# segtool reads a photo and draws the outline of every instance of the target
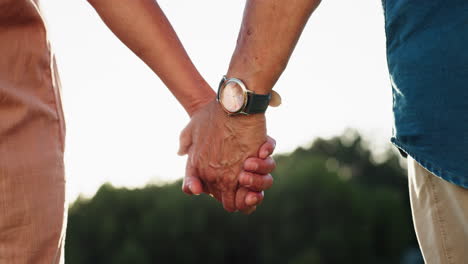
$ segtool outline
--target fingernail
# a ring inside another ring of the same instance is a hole
[[[262,159],[264,159],[268,157],[269,153],[268,151],[264,150],[263,150],[260,155]]]
[[[257,203],[258,199],[256,196],[252,196],[254,197],[249,197],[248,202],[249,205],[252,205]]]

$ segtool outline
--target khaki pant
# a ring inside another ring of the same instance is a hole
[[[426,264],[461,264],[468,263],[468,190],[450,183],[435,176],[421,166],[409,156],[408,160],[409,182],[409,188],[414,225],[418,239]]]
[[[65,199],[65,184],[63,158],[65,129],[59,93],[60,89],[53,56],[50,50],[44,23],[40,14],[36,0],[0,0],[0,263],[13,264],[38,263],[59,263],[63,257],[63,244],[65,233],[66,206]]]

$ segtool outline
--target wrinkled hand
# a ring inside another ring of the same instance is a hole
[[[183,131],[180,138],[181,143],[179,153],[180,155],[189,154],[186,169],[186,175],[183,188],[186,193],[197,194],[204,192],[209,193],[222,202],[225,209],[230,212],[241,210],[248,213],[254,210],[256,205],[263,199],[263,190],[271,187],[272,179],[270,173],[274,168],[274,161],[268,157],[274,149],[274,141],[266,136],[265,116],[260,114],[248,116],[227,116],[216,101],[212,101],[204,106],[195,113],[187,127]],[[239,184],[250,187],[238,187]],[[242,170],[245,165],[245,171]],[[262,159],[254,157],[262,157]]]
[[[249,158],[244,162],[242,171],[239,177],[239,184],[240,186],[236,193],[236,208],[246,214],[249,214],[256,210],[256,206],[260,204],[264,199],[264,195],[263,191],[271,187],[273,183],[273,179],[271,173],[276,167],[275,161],[270,156],[274,151],[276,144],[275,140],[272,138],[267,136],[267,141],[259,148],[259,156]],[[197,177],[187,175],[184,179],[182,189],[186,193],[190,195],[194,194],[197,195],[203,192],[209,193],[208,191],[203,189],[203,184],[201,179]]]

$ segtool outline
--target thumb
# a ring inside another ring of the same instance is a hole
[[[182,185],[182,191],[190,195],[198,195],[202,193],[203,191],[203,185],[194,168],[187,163],[186,172]]]
[[[272,138],[269,136],[267,136],[267,141],[261,145],[261,146],[258,152],[258,157],[261,159],[265,159],[273,153],[275,148],[276,148],[276,141]]]
[[[178,155],[182,156],[187,154],[191,145],[192,145],[192,133],[190,125],[189,125],[183,129],[180,135],[179,140],[179,146]]]
[[[233,212],[237,211],[237,209],[235,203],[235,199],[236,195],[235,191],[231,190],[226,191],[222,192],[221,200],[225,210],[229,212]]]

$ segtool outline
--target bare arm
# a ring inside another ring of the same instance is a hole
[[[220,192],[214,195],[223,202],[227,211],[243,210],[247,207],[244,199],[238,199],[245,191],[244,187],[237,189],[238,182],[243,182],[242,177],[238,178],[241,167],[241,161],[247,158],[256,156],[260,144],[265,141],[266,133],[265,114],[255,114],[247,116],[227,117],[217,102],[212,102],[198,114],[197,113],[181,135],[181,153],[188,153],[189,157],[187,166],[188,170],[187,174],[194,174],[199,173],[198,177],[203,177],[206,183],[211,184]],[[317,0],[247,0],[243,21],[236,48],[232,58],[227,76],[241,78],[251,90],[261,94],[269,93],[286,66],[290,56],[308,19],[320,2]],[[205,126],[209,122],[212,126]],[[216,152],[218,155],[209,155]]]
[[[242,25],[238,38],[236,48],[232,57],[228,72],[228,77],[236,77],[242,79],[250,89],[258,93],[263,94],[269,93],[284,70],[300,36],[309,18],[312,13],[320,3],[320,0],[247,0]]]
[[[106,24],[123,43],[128,47],[148,65],[161,79],[182,105],[190,116],[201,106],[212,100],[215,96],[214,92],[199,73],[191,61],[171,25],[155,0],[89,0],[88,2],[93,6]]]
[[[88,0],[115,35],[150,67],[162,80],[186,110],[191,117],[197,112],[205,112],[200,110],[214,101],[215,93],[201,76],[189,58],[180,41],[166,17],[155,0]],[[262,190],[269,188],[272,182],[270,173],[274,168],[274,163],[271,157],[267,158],[274,149],[274,143],[267,141],[260,149],[264,149],[267,153],[259,156],[263,159],[251,158],[246,164],[258,164],[257,169],[245,169],[250,171],[248,177],[244,177],[244,185],[249,185],[251,191],[244,191],[237,198],[245,203],[243,209],[251,211],[263,198]],[[199,177],[191,174],[187,174],[184,181],[183,190],[190,194],[199,194],[203,191],[208,191],[202,187],[211,187],[206,182],[202,184]],[[208,120],[200,125],[206,127],[214,127],[212,122]],[[212,193],[219,193],[219,189],[211,188]],[[221,135],[218,131],[215,135]],[[211,155],[210,151],[206,152]]]

